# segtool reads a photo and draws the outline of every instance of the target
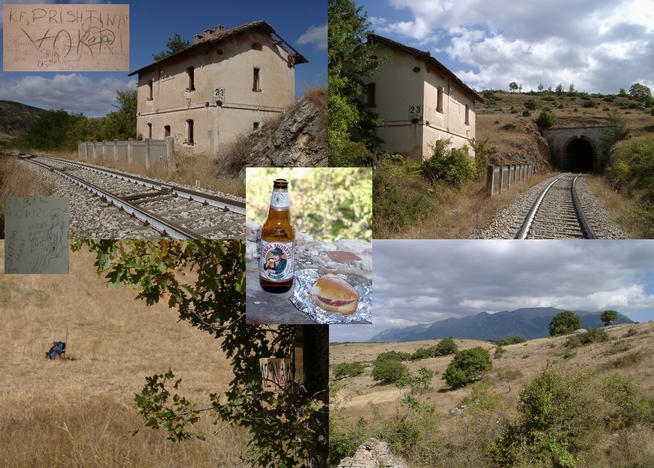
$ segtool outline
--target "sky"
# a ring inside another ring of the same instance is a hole
[[[613,309],[637,321],[654,320],[654,240],[591,241],[439,240],[373,240],[373,325],[352,325],[330,326],[330,341],[365,341],[383,330],[433,322],[447,318],[473,315],[483,312],[493,313],[533,307],[547,307],[594,312]]]
[[[0,4],[11,3],[130,3],[130,72],[153,62],[152,55],[165,49],[169,38],[176,32],[192,43],[193,35],[220,24],[230,28],[261,19],[269,22],[281,37],[308,59],[309,63],[296,66],[296,96],[301,96],[308,87],[327,85],[327,5],[325,0],[287,0],[276,2],[265,0],[252,0],[244,3],[240,2],[207,0],[197,1],[160,0],[118,1],[79,0],[71,1],[18,0],[14,1],[0,0]],[[80,72],[68,73],[58,72],[40,73],[0,72],[0,100],[10,100],[48,109],[61,109],[90,116],[101,116],[112,110],[117,90],[136,89],[136,76],[128,77],[128,72]]]
[[[522,85],[523,91],[536,90],[541,82],[545,89],[562,84],[567,91],[571,82],[578,91],[618,94],[620,88],[628,89],[636,81],[654,89],[654,2],[647,0],[537,0],[523,1],[501,0],[355,0],[368,14],[368,18],[375,33],[419,49],[428,51],[474,89],[507,89],[512,81]]]

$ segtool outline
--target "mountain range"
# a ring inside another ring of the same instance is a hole
[[[47,112],[46,110],[12,101],[0,100],[0,136],[15,136],[20,133],[26,131],[33,122],[39,117]]]
[[[370,338],[369,342],[400,342],[444,338],[448,337],[485,340],[496,340],[518,335],[528,340],[549,336],[549,325],[553,317],[564,310],[548,307],[540,308],[523,308],[511,311],[505,311],[494,313],[482,312],[473,316],[458,318],[450,318],[435,322],[407,327],[387,329]],[[581,317],[581,328],[595,328],[604,326],[600,318],[602,312],[572,311]],[[627,317],[618,313],[618,323],[634,323]]]

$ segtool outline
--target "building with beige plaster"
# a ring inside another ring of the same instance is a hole
[[[146,139],[163,139],[172,135],[176,152],[184,154],[220,155],[238,136],[257,128],[265,121],[279,115],[295,102],[295,66],[308,61],[278,35],[272,26],[263,20],[228,29],[220,25],[194,36],[193,45],[130,73],[129,77],[138,73],[137,110],[137,133]]]
[[[377,129],[377,135],[383,140],[381,147],[386,151],[403,154],[417,161],[427,160],[431,155],[431,147],[438,139],[449,139],[451,147],[462,147],[469,144],[471,139],[475,138],[475,102],[483,102],[483,98],[431,55],[381,36],[370,34],[367,41],[375,46],[375,55],[381,63],[375,74],[366,81],[364,99],[369,110],[377,114],[383,122]]]

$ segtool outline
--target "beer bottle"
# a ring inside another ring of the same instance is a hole
[[[260,284],[263,290],[274,293],[282,293],[290,290],[293,284],[294,272],[294,247],[295,231],[290,222],[288,187],[288,181],[284,179],[275,179],[273,189],[268,217],[262,228],[260,246],[260,266],[259,270]]]

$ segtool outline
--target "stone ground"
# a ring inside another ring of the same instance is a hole
[[[353,457],[346,457],[339,463],[338,468],[407,468],[407,464],[392,454],[386,443],[373,438],[366,441],[359,447]]]

